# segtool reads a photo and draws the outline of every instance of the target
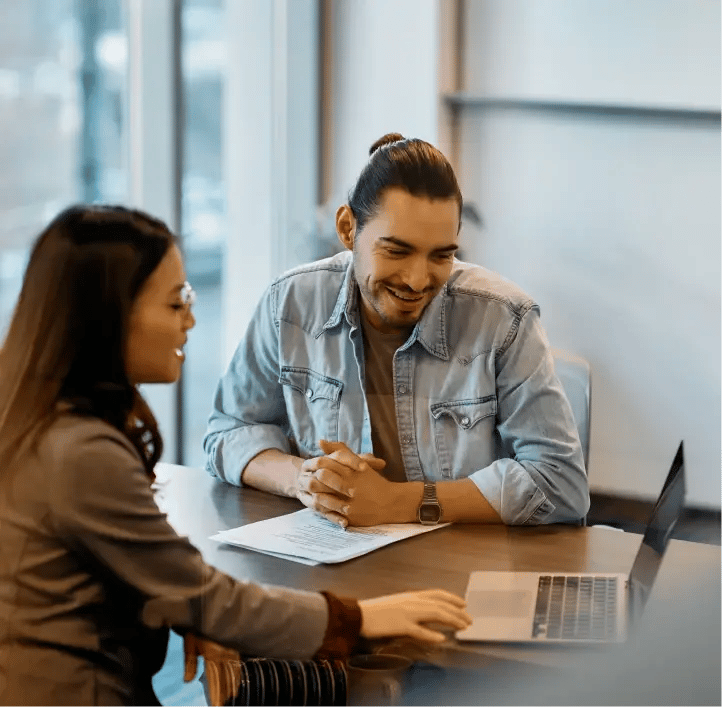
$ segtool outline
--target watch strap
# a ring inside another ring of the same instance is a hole
[[[438,500],[436,492],[436,482],[430,481],[424,481],[424,487],[422,500],[422,504],[429,503],[438,504]]]

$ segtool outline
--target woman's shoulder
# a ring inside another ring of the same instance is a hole
[[[97,514],[98,510],[121,501],[131,489],[133,494],[145,496],[150,493],[150,483],[139,455],[127,437],[109,423],[97,418],[65,412],[56,417],[39,440],[34,462],[42,471],[47,494],[52,500],[55,515],[59,518]]]
[[[117,467],[139,466],[141,462],[137,451],[128,438],[115,427],[102,419],[91,416],[76,414],[69,410],[60,408],[56,416],[42,434],[38,442],[36,454],[39,463],[48,470],[55,468],[59,471],[78,470],[84,474],[88,468],[97,468],[99,463],[107,470]]]
[[[30,513],[43,512],[51,523],[75,522],[83,516],[98,515],[96,505],[104,509],[116,502],[131,488],[135,498],[146,498],[150,493],[150,482],[140,457],[132,444],[123,433],[104,420],[59,409],[40,433],[31,447],[13,462],[13,473],[6,474],[7,482],[15,495],[17,508],[23,507]]]

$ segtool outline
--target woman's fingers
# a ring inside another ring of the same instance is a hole
[[[221,707],[226,704],[230,697],[235,697],[240,687],[240,662],[219,661],[210,659],[206,659],[205,664],[206,679],[210,696],[210,701],[213,706],[217,707]]]
[[[453,593],[440,589],[431,589],[427,590],[422,590],[412,593],[419,596],[419,597],[442,601],[460,607],[465,607],[466,603],[465,599]]]
[[[443,599],[436,599],[425,597],[417,597],[408,601],[405,609],[408,617],[415,622],[436,623],[459,629],[465,628],[471,623],[472,618],[463,608],[454,603],[450,603]]]
[[[467,605],[465,599],[451,592],[441,589],[428,589],[401,593],[388,596],[393,596],[400,601],[406,599],[410,602],[415,602],[423,600],[427,600],[433,602],[439,602],[458,607],[463,608]]]
[[[196,673],[198,656],[202,656],[204,660],[206,678],[212,705],[224,705],[230,697],[236,694],[240,685],[240,657],[237,651],[226,647],[188,632],[184,636],[184,681],[188,682],[194,678]]]
[[[418,621],[442,624],[459,630],[465,628],[471,623],[472,619],[470,615],[465,611],[457,607],[435,605],[419,609],[419,614]]]
[[[470,624],[472,619],[464,609],[463,599],[443,590],[429,590],[420,592],[410,592],[359,601],[362,613],[362,636],[369,638],[388,636],[407,635],[425,641],[438,642],[445,639],[440,631],[435,631],[424,624],[438,624],[458,630],[465,628]]]
[[[190,633],[186,633],[184,636],[184,682],[188,682],[194,679],[197,671],[197,666],[198,648],[196,644],[194,635]]]
[[[407,635],[417,640],[428,643],[440,643],[446,640],[447,636],[442,633],[423,626],[419,624],[410,623],[408,629]]]

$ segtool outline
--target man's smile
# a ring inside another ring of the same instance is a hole
[[[426,294],[425,292],[420,295],[412,295],[407,293],[403,294],[396,290],[386,285],[386,289],[396,298],[406,303],[415,303],[419,302],[425,298]]]

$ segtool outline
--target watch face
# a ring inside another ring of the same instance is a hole
[[[441,507],[437,504],[422,504],[419,508],[419,521],[422,523],[438,523],[441,516]]]

